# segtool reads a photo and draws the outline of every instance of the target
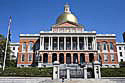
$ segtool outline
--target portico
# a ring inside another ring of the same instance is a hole
[[[55,59],[61,63],[63,62],[65,64],[73,64],[88,63],[89,61],[89,55],[93,54],[94,58],[92,59],[97,60],[97,56],[96,43],[96,32],[94,31],[90,31],[92,32],[75,33],[66,33],[62,35],[62,33],[46,32],[41,32],[40,35],[40,51],[39,49],[40,54],[39,56],[43,57],[43,59],[40,61],[43,62],[44,57],[42,56],[46,53],[50,55],[48,56],[52,58],[48,58],[48,60],[47,64],[52,64],[53,62],[53,53],[54,53],[57,55],[54,57],[58,59]],[[63,61],[59,60],[62,59],[63,59]],[[43,34],[45,35],[42,35]]]
[[[56,34],[58,35],[53,35],[53,33],[49,33],[45,35],[40,35],[40,51],[44,50],[43,51],[49,50],[47,51],[62,50],[64,51],[69,50],[78,50],[76,51],[85,50],[97,50],[96,47],[96,35],[83,35],[82,37],[82,34],[80,34],[76,36],[75,37],[75,32],[74,35],[70,34],[70,33],[67,35],[63,34],[65,35],[60,35]],[[96,34],[96,32],[93,33]],[[43,34],[45,33],[40,33]]]

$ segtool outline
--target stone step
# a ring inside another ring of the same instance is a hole
[[[99,80],[95,79],[86,79],[88,80],[83,79],[79,80],[80,79],[74,79],[70,80],[65,80],[63,83],[120,83],[116,81],[112,81],[108,79],[97,79]],[[62,81],[63,80],[49,80],[40,82],[38,83],[62,83]]]

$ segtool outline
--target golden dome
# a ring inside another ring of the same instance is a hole
[[[57,23],[62,23],[68,21],[75,23],[78,23],[76,16],[72,15],[74,14],[68,13],[64,13],[62,14],[57,18],[56,23],[59,24]]]
[[[69,21],[74,23],[78,23],[78,21],[75,15],[74,15],[70,12],[70,8],[68,4],[67,3],[64,7],[64,13],[59,16],[56,21],[57,24]]]

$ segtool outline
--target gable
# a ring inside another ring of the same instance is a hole
[[[67,22],[63,22],[65,23],[57,24],[56,27],[77,27],[78,25],[73,23]]]

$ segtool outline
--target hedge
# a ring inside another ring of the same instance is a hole
[[[52,68],[31,68],[33,67],[29,68],[20,68],[12,67],[8,67],[10,68],[5,68],[5,69],[4,73],[1,68],[0,71],[0,76],[14,76],[27,77],[52,77]]]
[[[122,68],[101,68],[101,76],[104,77],[125,77],[125,67],[120,67]]]
[[[51,68],[37,68],[33,67],[29,68],[19,68],[13,67],[9,67],[4,69],[6,70],[3,72],[1,67],[0,72],[0,76],[13,76],[28,77],[52,77],[52,70],[53,72],[52,68],[53,70],[52,66]],[[125,67],[120,67],[122,68],[101,68],[101,76],[104,77],[125,77]]]

